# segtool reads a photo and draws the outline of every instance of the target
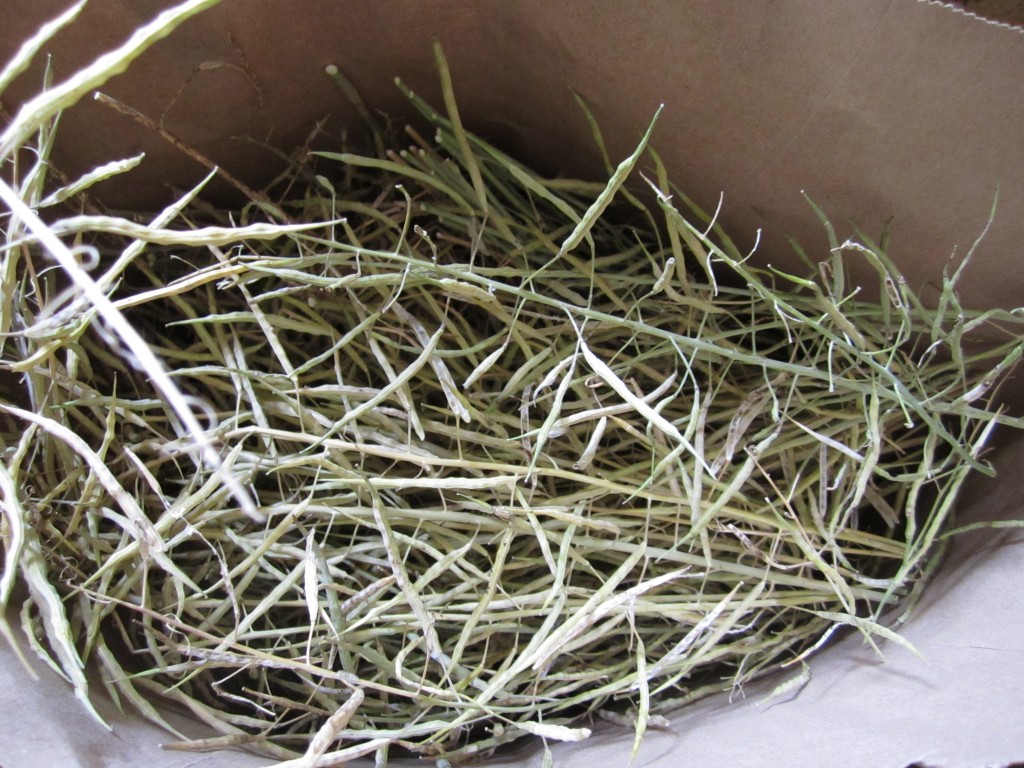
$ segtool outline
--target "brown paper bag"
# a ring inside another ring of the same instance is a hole
[[[1024,231],[1024,34],[937,5],[906,0],[753,0],[743,3],[655,0],[640,3],[467,0],[446,1],[226,0],[188,23],[103,88],[239,178],[258,186],[281,166],[267,145],[289,150],[304,145],[316,121],[328,120],[316,141],[330,147],[355,120],[349,105],[323,72],[327,64],[342,66],[372,107],[402,121],[410,112],[391,80],[398,75],[436,104],[440,102],[430,45],[436,35],[448,54],[465,124],[543,172],[602,178],[604,167],[572,91],[586,99],[602,128],[613,163],[628,154],[660,103],[666,105],[653,139],[675,182],[718,218],[740,244],[759,244],[756,258],[782,267],[795,262],[787,238],[818,254],[827,246],[822,229],[801,193],[805,191],[839,227],[841,238],[858,227],[875,236],[892,219],[890,254],[915,286],[938,280],[949,257],[962,257],[985,229],[998,188],[999,208],[961,285],[963,303],[976,307],[1022,305],[1024,270],[1017,268]],[[981,531],[958,541],[944,571],[903,631],[926,660],[887,646],[883,665],[852,636],[814,660],[811,683],[792,702],[757,703],[778,680],[680,712],[671,731],[649,733],[635,766],[718,765],[993,765],[1024,759],[1024,718],[1021,714],[1021,534]],[[6,768],[42,765],[257,766],[271,761],[234,752],[210,756],[160,751],[156,745],[169,737],[132,715],[117,719],[113,736],[100,730],[47,668],[32,683],[6,648],[0,651],[0,763]],[[97,188],[109,206],[149,209],[206,174],[204,168],[151,131],[97,102],[85,101],[64,116],[56,164],[71,175],[144,149],[148,158],[129,178]],[[94,0],[53,46],[57,78],[115,44],[169,3],[164,0]],[[965,518],[1019,516],[1021,439],[1002,450],[998,481],[976,480]],[[632,733],[608,726],[587,742],[555,748],[557,766],[627,765]],[[5,59],[39,24],[65,8],[65,0],[3,1],[0,55]],[[23,76],[4,98],[8,112],[42,81],[38,67]],[[541,765],[536,752],[517,759],[519,765]],[[218,191],[229,204],[235,191],[222,184]]]

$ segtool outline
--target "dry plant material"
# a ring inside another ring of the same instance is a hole
[[[372,752],[468,759],[525,736],[579,741],[597,710],[642,732],[670,708],[785,666],[802,671],[779,689],[806,682],[806,659],[837,626],[854,626],[870,641],[900,639],[878,621],[885,610],[913,590],[934,563],[960,488],[997,421],[1020,424],[986,409],[997,384],[1022,352],[1019,312],[963,310],[954,291],[962,266],[945,275],[937,308],[923,305],[878,243],[839,241],[802,276],[757,267],[669,182],[646,136],[605,185],[542,178],[462,128],[440,51],[446,116],[408,94],[435,135],[374,133],[377,155],[325,152],[290,172],[286,194],[263,198],[241,212],[221,212],[199,203],[201,186],[146,224],[110,216],[36,216],[47,201],[73,200],[97,179],[130,170],[137,157],[55,190],[44,177],[54,117],[70,96],[16,119],[5,135],[2,368],[18,385],[0,405],[5,607],[18,577],[29,587],[19,618],[33,648],[89,697],[81,662],[98,663],[112,693],[159,721],[150,694],[163,693],[224,734],[193,745],[197,750],[245,744],[297,766],[326,766]],[[864,302],[845,276],[848,259],[864,259],[876,269],[880,301]],[[646,181],[652,208],[622,186]],[[966,345],[984,328],[989,344]]]

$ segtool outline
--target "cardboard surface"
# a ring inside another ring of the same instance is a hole
[[[331,118],[320,142],[337,150],[340,125],[354,122],[348,103],[322,71],[331,62],[343,68],[372,105],[401,120],[410,113],[392,80],[397,74],[438,105],[440,101],[430,42],[435,34],[446,47],[465,123],[544,172],[602,177],[603,166],[570,87],[590,103],[616,162],[630,152],[660,103],[666,106],[653,140],[676,184],[710,211],[724,195],[721,220],[738,244],[752,246],[762,228],[761,257],[781,266],[796,263],[785,239],[792,235],[812,253],[827,246],[822,230],[800,193],[805,189],[847,236],[846,218],[876,238],[892,217],[892,251],[915,287],[940,278],[941,266],[955,251],[962,255],[982,231],[999,186],[999,215],[976,255],[962,292],[964,304],[1017,306],[1024,291],[1024,270],[1006,270],[1006,260],[1016,258],[1024,203],[1024,99],[1017,98],[1024,78],[1024,33],[933,4],[903,0],[743,2],[647,0],[637,8],[603,0],[572,2],[478,0],[423,4],[414,0],[354,0],[341,7],[331,0],[228,0],[190,21],[103,90],[146,114],[230,172],[255,184],[271,177],[280,164],[274,155],[245,137],[291,149],[304,143],[317,119]],[[110,203],[138,209],[169,198],[168,186],[191,187],[201,170],[158,137],[104,106],[88,100],[65,116],[55,161],[71,174],[145,148],[148,160],[129,182],[105,187]],[[113,45],[171,0],[105,0],[89,3],[79,22],[62,32],[54,49],[54,69],[58,76]],[[37,24],[67,6],[67,0],[0,0],[0,56],[6,57]],[[40,82],[39,72],[24,77],[4,100],[29,94]]]
[[[436,33],[446,47],[465,124],[544,171],[600,177],[604,171],[569,86],[584,95],[601,123],[614,163],[630,150],[659,103],[667,104],[653,141],[681,189],[712,210],[724,193],[721,222],[738,242],[752,244],[759,228],[765,229],[758,257],[778,265],[793,262],[784,239],[792,234],[812,253],[822,253],[823,233],[799,192],[804,188],[834,219],[844,237],[846,216],[874,236],[895,216],[890,252],[915,285],[938,278],[953,249],[962,255],[984,227],[998,183],[1000,210],[963,283],[963,300],[975,306],[1024,304],[1024,271],[1018,265],[1024,225],[1024,34],[914,0],[794,0],[736,3],[655,1],[626,5],[609,2],[455,2],[287,0],[229,0],[189,23],[104,89],[152,118],[236,175],[258,184],[276,169],[272,154],[242,135],[290,148],[303,144],[315,120],[332,117],[321,142],[337,148],[340,126],[353,120],[345,100],[322,73],[328,62],[343,67],[371,104],[399,118],[408,112],[391,80],[396,74],[439,104],[429,40]],[[811,683],[791,702],[755,705],[777,681],[747,691],[740,704],[710,699],[680,713],[669,733],[650,732],[634,765],[800,765],[903,766],[918,760],[943,767],[997,765],[1024,759],[1024,711],[1018,693],[1024,681],[1022,533],[1003,530],[964,535],[903,633],[925,654],[926,662],[890,645],[883,665],[852,636],[814,659]],[[203,755],[159,751],[168,735],[134,718],[117,722],[113,737],[91,722],[64,684],[47,671],[33,684],[6,648],[0,648],[0,764],[5,768],[39,765],[172,768],[268,765],[271,761],[235,753]],[[91,102],[66,114],[55,162],[70,174],[146,148],[148,160],[127,186],[105,188],[107,203],[135,209],[158,205],[170,186],[189,187],[204,173],[194,163],[120,115]],[[53,63],[58,76],[122,40],[135,25],[171,3],[162,0],[93,0],[78,23],[62,34]],[[1000,480],[975,483],[968,518],[1019,517],[1024,439],[1015,437],[1000,454]],[[65,0],[0,1],[0,54],[4,59],[33,29],[66,6]],[[590,742],[554,749],[559,768],[577,768],[599,759],[608,766],[627,764],[631,732],[602,727]],[[27,74],[5,100],[34,91],[37,72]],[[520,765],[540,766],[539,753],[519,758]]]

